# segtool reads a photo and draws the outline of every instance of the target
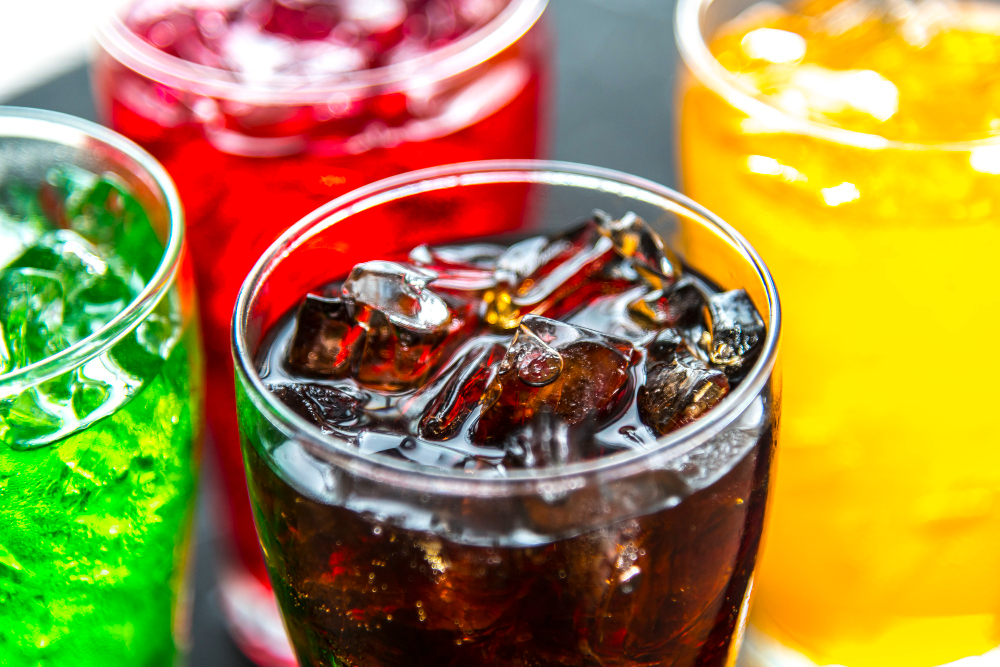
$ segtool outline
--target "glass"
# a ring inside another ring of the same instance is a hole
[[[991,268],[1000,233],[996,220],[1000,197],[995,139],[949,143],[896,141],[791,116],[741,86],[707,47],[720,27],[755,4],[748,0],[681,0],[677,9],[677,35],[686,69],[679,90],[680,159],[685,192],[739,227],[767,258],[790,313],[782,340],[786,364],[782,450],[775,490],[775,510],[759,575],[746,656],[748,665],[823,664],[929,667],[984,653],[1000,644],[1000,437],[990,416],[1000,394],[992,383],[981,381],[978,361],[939,363],[915,328],[946,344],[1000,326],[1000,300]],[[986,103],[985,97],[960,100],[962,106]],[[995,4],[966,4],[995,13]]]
[[[380,181],[330,202],[291,228],[262,257],[242,288],[233,323],[241,438],[255,519],[280,606],[301,664],[445,665],[605,664],[731,665],[739,644],[764,517],[778,415],[777,343],[780,317],[776,291],[761,260],[733,229],[696,204],[657,184],[609,170],[554,162],[492,161],[433,168]],[[274,325],[312,289],[344,276],[355,263],[403,254],[416,243],[458,242],[481,236],[469,221],[489,216],[508,234],[565,229],[597,207],[616,218],[631,210],[649,222],[690,266],[724,289],[745,288],[768,325],[762,354],[743,383],[703,418],[658,440],[654,448],[548,469],[516,470],[501,479],[430,467],[388,457],[360,455],[353,445],[323,434],[267,391],[256,372],[255,354]],[[413,215],[432,217],[439,223],[408,234],[396,234]],[[513,211],[504,204],[511,199],[527,200],[527,207]]]
[[[183,220],[177,192],[164,169],[136,145],[97,125],[60,114],[4,107],[0,112],[0,199],[7,210],[16,187],[38,188],[54,166],[73,165],[120,183],[141,205],[164,248],[151,279],[124,310],[92,335],[48,358],[0,376],[0,651],[4,665],[74,664],[82,666],[112,663],[123,666],[173,665],[187,635],[189,546],[202,425],[202,361],[191,273],[183,243]],[[72,399],[58,400],[61,387],[71,387]]]
[[[281,76],[266,82],[236,81],[231,73],[183,61],[149,45],[118,18],[101,29],[92,82],[104,122],[155,154],[175,180],[186,210],[208,356],[209,425],[221,465],[226,521],[232,530],[234,551],[224,567],[221,602],[243,651],[263,664],[290,664],[291,657],[273,601],[250,514],[236,432],[232,366],[229,351],[229,322],[239,287],[255,261],[280,232],[313,209],[350,190],[383,177],[438,164],[488,158],[534,158],[542,151],[549,54],[545,26],[539,22],[547,0],[502,0],[503,10],[489,23],[466,37],[416,58],[391,65],[326,77]]]

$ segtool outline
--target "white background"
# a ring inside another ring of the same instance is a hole
[[[91,44],[93,30],[98,21],[119,4],[121,0],[0,0],[0,103],[37,84],[80,65],[85,59]]]

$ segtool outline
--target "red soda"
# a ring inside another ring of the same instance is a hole
[[[289,662],[276,612],[261,627],[249,628],[241,619],[260,617],[269,606],[269,586],[250,512],[237,434],[229,329],[238,288],[256,260],[280,232],[314,208],[359,186],[391,175],[438,164],[484,159],[537,157],[544,144],[543,125],[548,53],[544,26],[537,23],[545,0],[250,0],[233,2],[167,3],[140,0],[102,29],[94,73],[96,99],[107,124],[146,148],[163,163],[176,183],[187,213],[188,242],[194,259],[207,354],[207,415],[220,464],[235,557],[228,565],[223,594],[239,643],[262,664]],[[254,596],[266,602],[262,609],[242,609]],[[485,224],[469,233],[495,232]]]

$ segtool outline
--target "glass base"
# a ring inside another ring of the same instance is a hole
[[[745,640],[736,667],[850,667],[837,664],[820,665],[801,653],[785,645],[749,624],[746,631]],[[1000,646],[981,655],[967,657],[938,666],[940,667],[1000,667]]]
[[[254,577],[240,568],[230,566],[225,569],[221,577],[219,588],[220,605],[232,637],[244,655],[261,667],[297,667],[297,662],[289,641],[272,591],[263,585]]]

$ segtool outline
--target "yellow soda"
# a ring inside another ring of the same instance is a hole
[[[687,69],[682,74],[679,127],[683,189],[745,234],[772,268],[787,314],[782,343],[785,381],[782,445],[767,544],[758,577],[745,663],[765,665],[844,665],[848,667],[932,667],[988,652],[1000,645],[1000,379],[993,374],[1000,366],[1000,5],[973,2],[846,0],[752,5],[705,35],[706,0],[681,0],[678,31]],[[1000,650],[974,665],[1000,665]]]

